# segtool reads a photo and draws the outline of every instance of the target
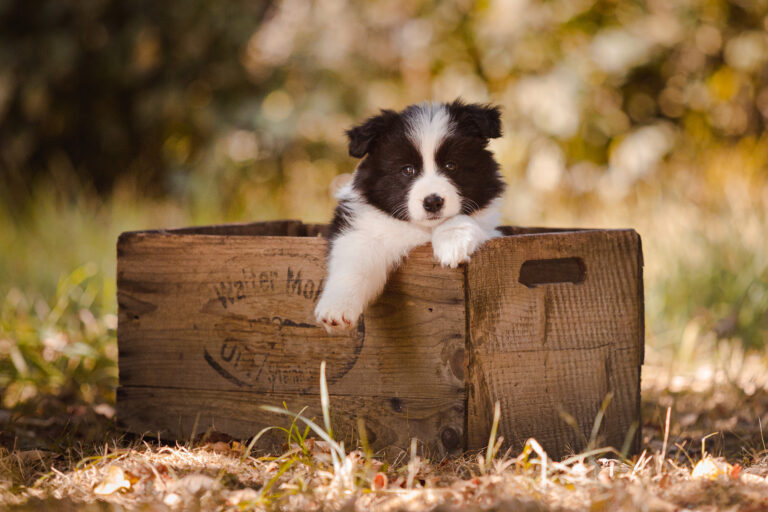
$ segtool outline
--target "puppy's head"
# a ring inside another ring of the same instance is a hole
[[[350,156],[364,158],[355,172],[354,187],[374,206],[398,219],[426,226],[434,226],[458,214],[470,214],[486,206],[503,192],[504,184],[493,156],[486,148],[489,139],[501,136],[500,113],[497,107],[474,104],[465,104],[458,100],[448,104],[426,103],[411,106],[400,112],[386,110],[348,131]]]

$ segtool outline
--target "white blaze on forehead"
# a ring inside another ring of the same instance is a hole
[[[434,103],[423,103],[414,107],[413,111],[407,116],[408,134],[409,138],[419,150],[422,157],[423,165],[422,170],[424,174],[431,174],[436,172],[435,162],[434,158],[440,143],[449,135],[451,130],[449,113],[445,105]]]
[[[418,223],[432,226],[461,212],[461,196],[453,183],[445,176],[437,171],[435,155],[441,143],[451,132],[451,122],[448,110],[444,105],[432,103],[423,103],[414,107],[406,116],[408,137],[420,152],[422,159],[422,171],[411,185],[408,195],[407,204],[409,218]],[[423,203],[425,198],[433,194],[442,198],[444,202],[437,219],[428,219],[428,213],[424,208]]]

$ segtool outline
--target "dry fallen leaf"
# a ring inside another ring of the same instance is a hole
[[[751,484],[759,484],[768,485],[768,478],[760,476],[755,474],[747,473],[740,473],[740,480],[746,483]]]
[[[692,471],[691,476],[694,479],[699,479],[703,478],[710,479],[716,479],[719,473],[719,469],[715,463],[708,457],[707,457],[700,460],[695,466]]]
[[[694,479],[708,479],[713,480],[722,475],[729,475],[732,470],[732,466],[726,462],[722,461],[717,461],[710,456],[706,456],[697,463],[692,471],[691,476]]]
[[[388,480],[387,476],[383,473],[378,472],[374,477],[372,483],[372,488],[375,490],[385,489],[388,484]]]
[[[110,465],[107,470],[107,474],[103,481],[94,488],[94,493],[98,495],[108,495],[123,489],[130,489],[131,485],[130,481],[125,476],[125,474],[122,468],[116,465]]]
[[[181,497],[177,494],[173,493],[169,493],[164,497],[163,502],[166,505],[170,507],[175,507],[175,506],[180,504],[182,501]]]

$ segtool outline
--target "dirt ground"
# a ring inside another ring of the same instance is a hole
[[[522,453],[467,454],[461,458],[433,461],[405,452],[391,465],[362,450],[342,452],[337,445],[296,429],[282,454],[268,454],[217,432],[184,444],[160,444],[153,440],[132,438],[116,430],[111,406],[67,407],[66,397],[46,398],[27,411],[0,412],[3,428],[0,437],[0,506],[9,510],[252,510],[537,510],[659,510],[721,510],[768,511],[768,457],[764,428],[768,421],[768,393],[752,379],[740,382],[719,382],[701,371],[687,381],[646,372],[643,394],[643,452],[625,460],[610,452],[585,453],[560,461],[550,460],[532,441]]]

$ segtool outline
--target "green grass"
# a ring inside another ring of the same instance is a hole
[[[113,310],[115,288],[112,280],[105,279],[94,263],[78,267],[61,278],[51,299],[47,300],[36,294],[26,294],[16,288],[7,293],[0,310],[0,388],[4,389],[2,407],[13,409],[47,395],[67,396],[73,404],[113,403],[117,374],[116,362],[117,354],[115,334],[118,321]]]

